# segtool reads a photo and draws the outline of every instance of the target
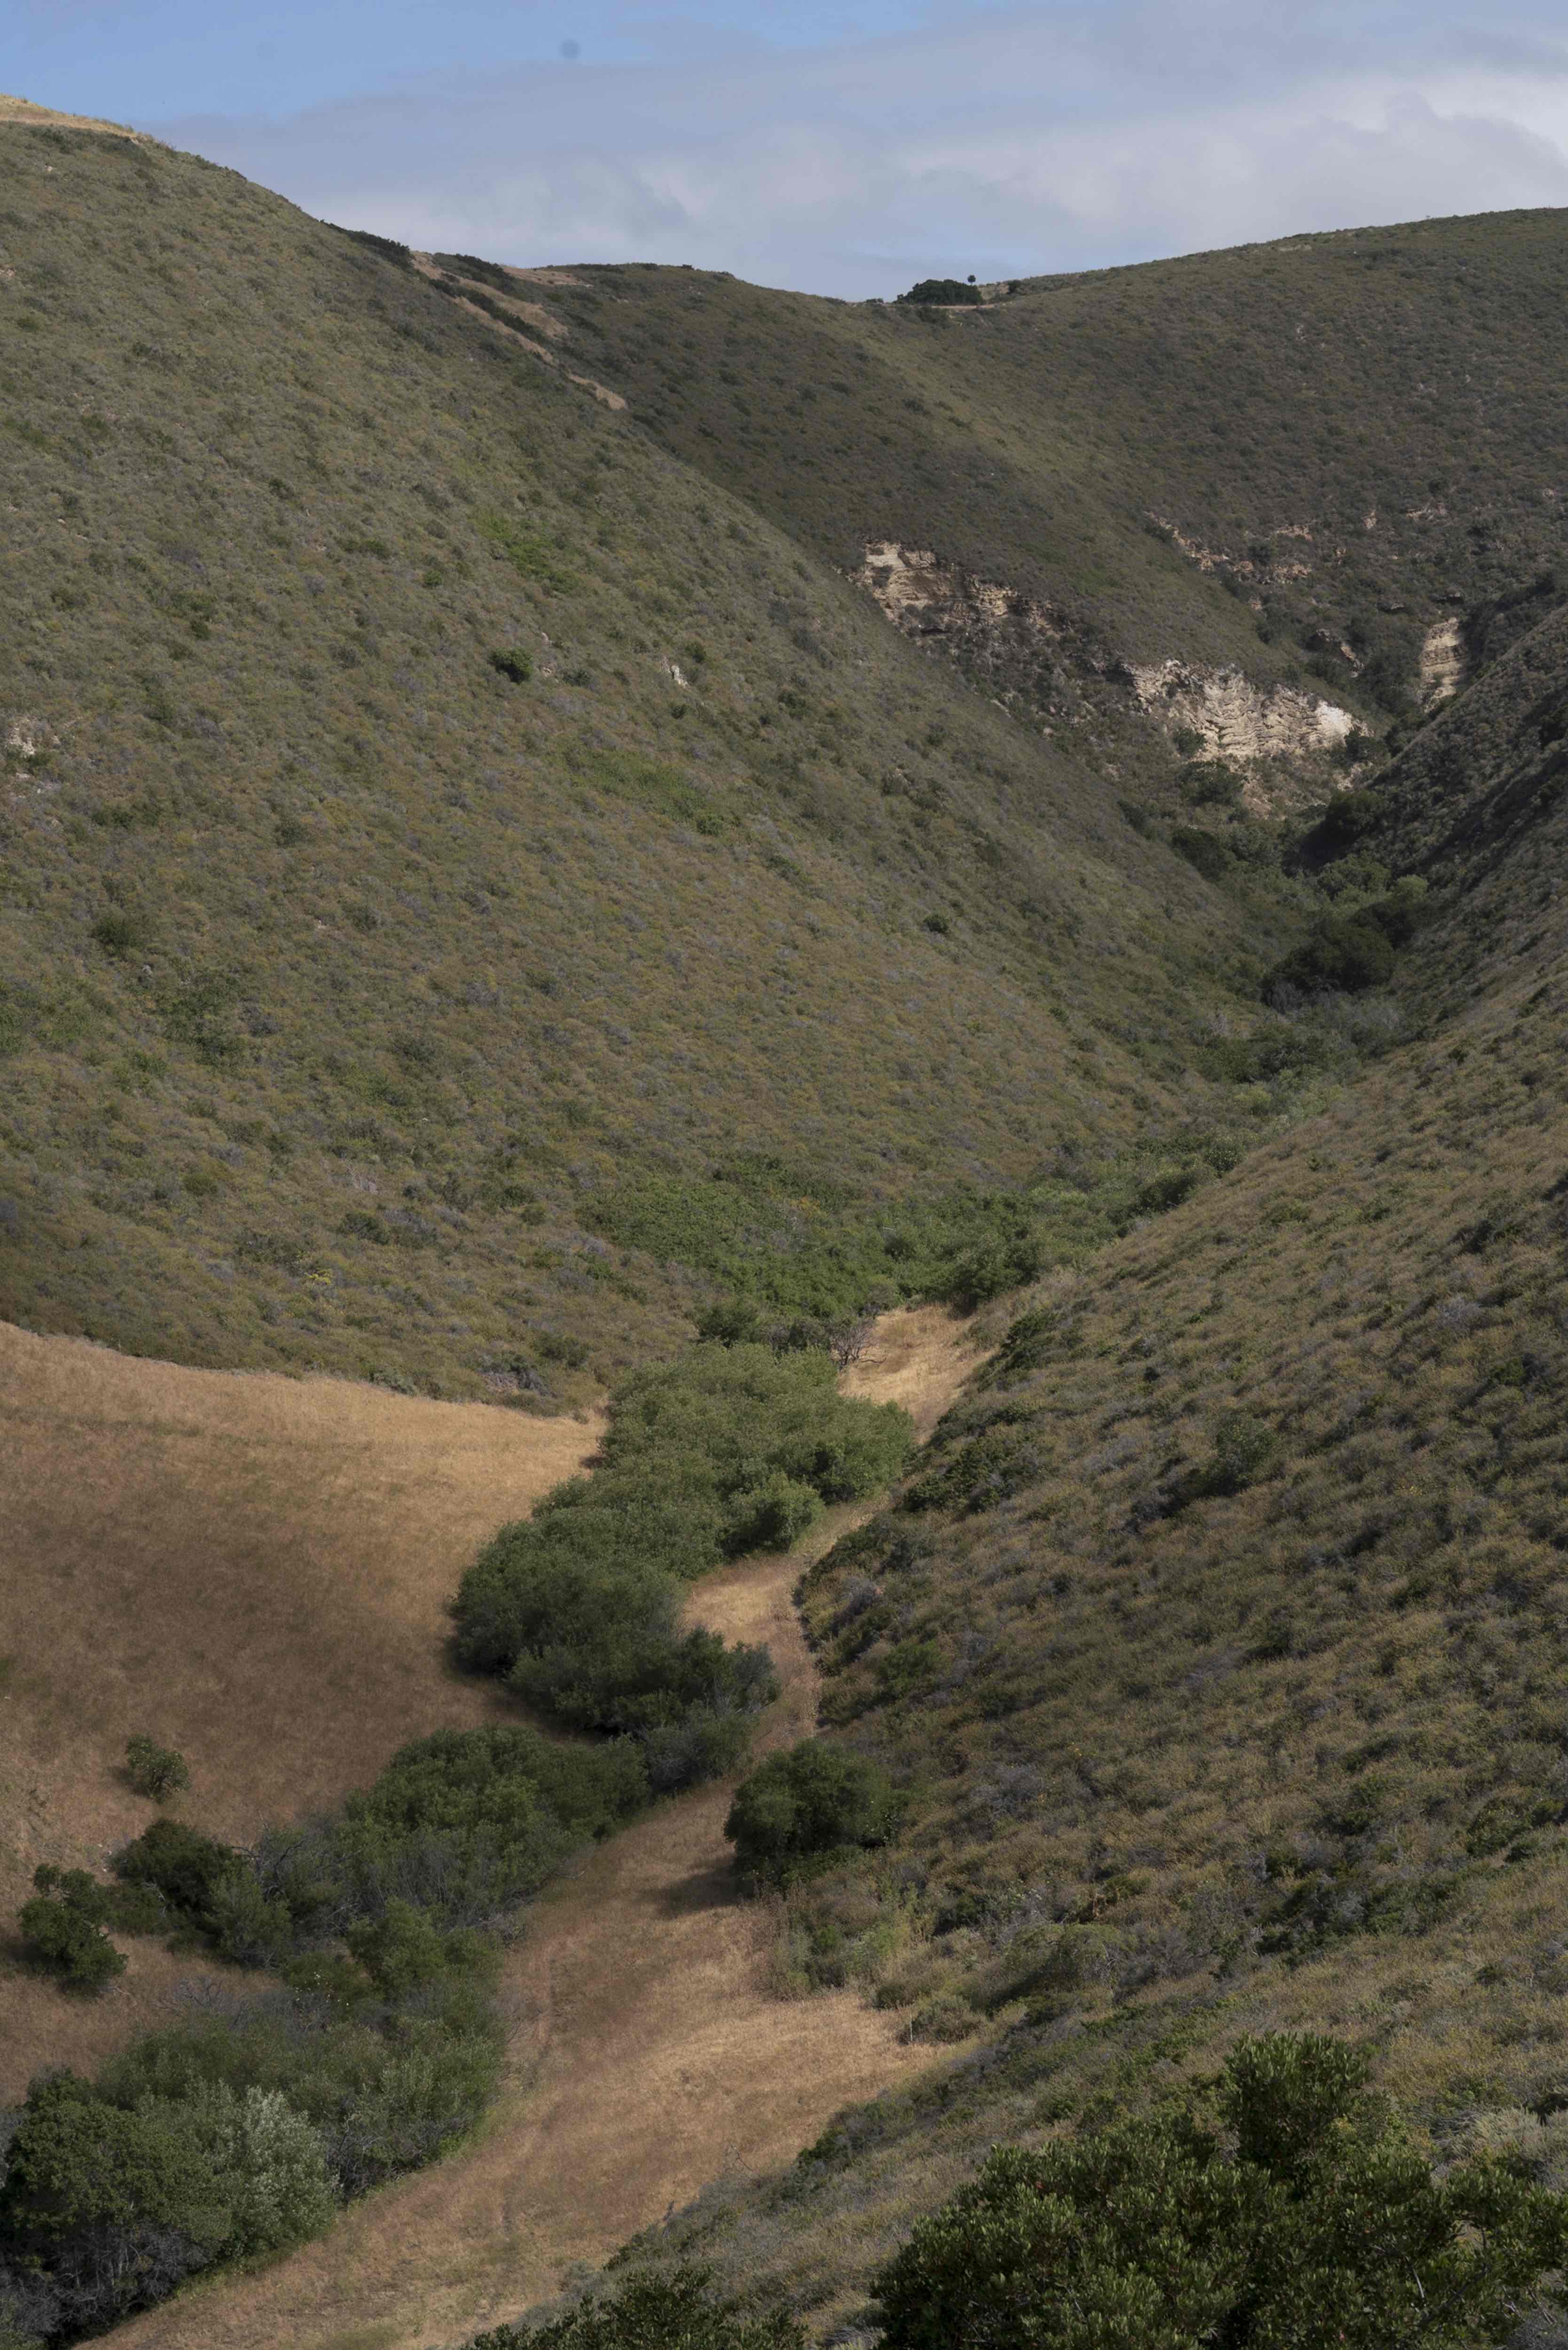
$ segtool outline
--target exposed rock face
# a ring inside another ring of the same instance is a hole
[[[1247,767],[1264,761],[1275,763],[1267,782],[1254,774],[1243,788],[1247,804],[1261,815],[1280,801],[1282,767],[1309,760],[1320,791],[1324,756],[1340,750],[1356,723],[1350,712],[1309,691],[1288,686],[1258,687],[1238,667],[1205,668],[1173,659],[1140,667],[1122,661],[1088,641],[1064,613],[997,582],[970,574],[934,552],[888,541],[867,543],[865,562],[855,577],[904,634],[946,652],[1005,705],[1038,721],[1093,726],[1118,709],[1153,722],[1169,737],[1185,732],[1201,743],[1203,754]]]
[[[1055,643],[1064,632],[1059,617],[1002,584],[982,580],[943,560],[929,549],[907,548],[894,541],[867,543],[864,566],[856,576],[857,584],[869,589],[888,618],[909,635],[951,638],[1010,629],[1018,639],[1038,645]]]
[[[1428,629],[1421,649],[1419,681],[1419,702],[1424,712],[1450,699],[1458,691],[1463,676],[1465,659],[1460,620],[1457,617],[1441,619]]]
[[[1237,668],[1205,669],[1170,659],[1160,663],[1131,668],[1139,706],[1171,733],[1183,729],[1201,737],[1206,754],[1237,762],[1294,757],[1334,751],[1345,743],[1356,723],[1351,712],[1327,701],[1292,686],[1257,687]]]

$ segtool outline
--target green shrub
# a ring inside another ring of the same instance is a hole
[[[515,684],[529,681],[534,672],[530,657],[521,650],[510,649],[492,651],[489,657],[490,667]]]
[[[1205,1490],[1217,1494],[1235,1494],[1269,1472],[1279,1458],[1282,1444],[1276,1432],[1256,1415],[1243,1409],[1222,1414],[1216,1428],[1213,1456],[1204,1475]]]
[[[117,957],[131,951],[140,941],[143,935],[142,925],[134,915],[120,909],[110,909],[93,924],[91,936],[107,953]]]
[[[635,2277],[610,2300],[586,2301],[561,2317],[536,2326],[504,2325],[474,2339],[468,2350],[806,2350],[807,2337],[802,2325],[786,2310],[762,2311],[742,2300],[716,2295],[709,2269],[684,2262],[668,2274]]]
[[[127,1742],[125,1773],[134,1792],[161,1804],[174,1794],[188,1789],[191,1783],[188,1767],[182,1755],[177,1751],[161,1747],[146,1733],[136,1733]]]
[[[1218,834],[1201,827],[1179,825],[1172,827],[1170,840],[1171,847],[1208,881],[1219,883],[1232,871],[1234,861],[1227,845]]]
[[[929,1294],[963,1313],[972,1313],[994,1298],[1037,1279],[1044,1267],[1044,1250],[1038,1237],[1030,1230],[1020,1226],[1009,1234],[987,1240],[954,1258],[929,1284]]]
[[[62,1872],[45,1864],[35,1872],[35,1896],[22,1906],[18,1919],[25,1952],[32,1960],[51,1970],[68,1989],[90,1994],[101,1993],[125,1969],[128,1962],[102,1929],[113,1908],[111,1892],[82,1870]]]
[[[890,1779],[879,1764],[849,1750],[820,1740],[805,1740],[790,1750],[771,1755],[738,1787],[725,1823],[725,1835],[735,1846],[737,1864],[759,1877],[779,1879],[804,1862],[847,1848],[885,1843],[896,1825],[898,1808]]]
[[[951,278],[933,278],[917,282],[909,290],[895,298],[900,304],[935,306],[974,305],[983,303],[984,296],[975,284]]]
[[[213,1897],[221,1881],[240,1865],[240,1854],[182,1823],[161,1818],[113,1857],[114,1873],[126,1882],[154,1887],[170,1907],[195,1924],[203,1924],[209,1917]]]
[[[1295,995],[1312,996],[1330,993],[1355,993],[1386,983],[1393,972],[1394,951],[1387,936],[1366,910],[1349,914],[1332,913],[1321,922],[1308,939],[1272,966],[1263,980],[1262,993],[1265,1001],[1276,1004]]]
[[[1226,2067],[1217,2117],[1233,2133],[1233,2156],[1208,2116],[1179,2109],[1030,2152],[1003,2148],[895,2255],[877,2279],[887,2350],[971,2350],[1023,2343],[1069,2350],[1193,2350],[1213,2343],[1291,2345],[1293,2350],[1469,2350],[1513,2334],[1525,2300],[1563,2257],[1568,2199],[1526,2183],[1501,2162],[1458,2165],[1438,2183],[1417,2150],[1363,2093],[1366,2064],[1357,2053],[1315,2034],[1280,2034],[1241,2043]]]
[[[790,1549],[821,1516],[824,1505],[819,1492],[804,1481],[775,1470],[768,1479],[731,1497],[724,1532],[725,1548],[734,1555],[755,1551],[777,1553]]]

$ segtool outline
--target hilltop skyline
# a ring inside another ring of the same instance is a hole
[[[29,97],[68,110],[113,116],[275,186],[310,212],[431,248],[481,250],[515,260],[685,261],[771,284],[853,298],[891,294],[927,272],[1000,276],[1084,268],[1359,224],[1568,203],[1568,43],[1539,4],[1499,26],[1475,7],[1314,6],[1287,11],[1252,0],[1191,0],[1177,8],[869,0],[851,10],[717,0],[670,16],[599,5],[511,8],[476,0],[438,13],[410,1],[372,12],[359,0],[307,10],[296,0],[241,19],[199,13],[186,1],[30,0],[7,71]]]

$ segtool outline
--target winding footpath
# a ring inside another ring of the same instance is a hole
[[[898,2044],[896,2021],[846,1991],[794,2003],[772,1999],[765,1985],[776,1913],[737,1891],[722,1832],[730,1790],[706,1789],[664,1805],[597,1850],[539,1900],[509,1961],[504,1991],[512,2036],[508,2079],[477,2144],[348,2208],[328,2235],[253,2276],[223,2275],[104,2337],[119,2350],[414,2350],[454,2345],[556,2294],[576,2263],[598,2263],[627,2239],[724,2173],[763,2171],[787,2161],[839,2108],[904,2080],[930,2062],[929,2052]],[[790,1598],[801,1568],[865,1513],[835,1512],[797,1551],[711,1576],[693,1594],[691,1615],[731,1638],[766,1638],[781,1669],[785,1692],[766,1721],[763,1747],[789,1742],[815,1726],[818,1684]],[[926,1435],[973,1367],[958,1326],[938,1308],[886,1315],[844,1387],[857,1395],[904,1403]]]

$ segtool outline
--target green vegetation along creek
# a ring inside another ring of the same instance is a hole
[[[297,2242],[350,2195],[453,2144],[486,2106],[498,2062],[492,1929],[570,1856],[664,1793],[719,1778],[780,1998],[860,1997],[929,2064],[763,2177],[727,2171],[490,2350],[781,2350],[837,2345],[1559,2346],[1568,2164],[1568,650],[1562,213],[1491,213],[867,306],[812,300],[693,271],[587,265],[538,279],[336,231],[190,156],[61,130],[0,129],[8,608],[0,622],[0,1304],[14,1321],[192,1364],[325,1370],[541,1413],[614,1399],[600,1464],[484,1548],[455,1599],[457,1652],[537,1717],[415,1740],[367,1790],[242,1852],[200,1832],[200,1783],[105,1870],[46,1856],[24,1930],[62,1999],[114,1996],[116,1937],[171,1932],[203,1962],[270,1970],[83,2074],[44,2075],[10,2116],[1,2205],[13,2337],[62,2343],[205,2268]],[[823,1683],[817,1735],[745,1768],[769,1659],[683,1626],[681,1584],[857,1495],[876,1504],[804,1572],[797,1597]],[[838,1397],[868,1315],[911,1297],[950,1304],[981,1367],[918,1454],[901,1418]],[[519,339],[524,299],[558,329],[544,359]]]

